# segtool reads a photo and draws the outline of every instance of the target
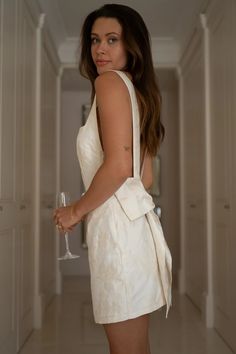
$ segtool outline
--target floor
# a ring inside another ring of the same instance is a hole
[[[63,283],[63,295],[55,297],[49,306],[46,314],[44,324],[41,330],[34,331],[20,352],[20,354],[109,354],[108,348],[102,326],[94,324],[91,303],[89,283],[89,278],[85,277],[66,277]],[[173,304],[169,314],[168,319],[165,319],[165,310],[156,311],[151,315],[150,326],[150,337],[152,354],[232,354],[232,352],[214,330],[205,328],[198,311],[192,304],[186,296],[180,295],[175,291],[173,291]]]

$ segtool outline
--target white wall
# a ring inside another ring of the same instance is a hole
[[[181,281],[181,290],[186,293],[199,308],[204,316],[208,327],[215,327],[220,334],[235,352],[236,346],[235,333],[236,317],[235,296],[236,292],[235,225],[235,182],[232,177],[235,173],[235,83],[236,63],[235,65],[236,9],[235,1],[231,0],[224,1],[216,0],[210,1],[205,15],[201,15],[181,61],[179,66],[180,86],[180,102],[181,112],[180,116],[181,170],[181,267],[182,272]],[[202,307],[199,295],[202,295]]]
[[[0,352],[8,354],[16,353],[33,329],[41,326],[44,309],[56,291],[56,259],[55,255],[56,247],[55,228],[52,224],[52,212],[57,180],[56,172],[57,166],[56,162],[55,129],[57,117],[57,84],[59,80],[59,70],[60,64],[53,44],[48,36],[47,25],[36,1],[30,0],[1,0],[0,5],[0,137],[1,142],[0,155],[0,287]],[[42,176],[46,178],[41,180],[43,189],[39,183]],[[44,94],[43,99],[41,95],[42,89]]]
[[[236,4],[234,0],[226,0],[225,2],[217,1],[210,6],[207,12],[205,25],[209,35],[209,50],[210,54],[209,59],[209,89],[210,93],[209,98],[209,106],[211,121],[212,183],[212,244],[214,307],[214,326],[235,352],[236,350],[236,339],[235,335],[236,321],[236,260],[235,256],[236,242],[236,225],[235,221],[236,209],[236,198],[235,175],[236,161],[235,157],[236,147],[235,143],[236,133],[235,127],[236,109],[235,102],[236,72],[235,49],[236,27]]]
[[[161,193],[158,199],[158,203],[162,210],[161,221],[165,237],[172,253],[173,265],[173,284],[175,285],[180,264],[179,245],[180,240],[179,227],[179,147],[179,126],[178,103],[178,94],[177,79],[173,70],[160,70],[159,79],[163,103],[162,110],[162,120],[166,131],[165,138],[162,144],[159,152],[161,163]]]
[[[206,226],[207,222],[206,211],[206,153],[205,112],[205,91],[204,68],[204,42],[201,29],[194,34],[181,62],[181,75],[180,77],[182,88],[181,100],[183,104],[183,110],[182,114],[183,122],[183,137],[182,142],[184,149],[182,156],[184,160],[184,170],[183,174],[184,180],[184,214],[185,230],[184,249],[183,249],[185,261],[185,292],[191,299],[196,306],[201,310],[204,296],[206,292],[206,276],[207,272],[206,263]]]
[[[90,103],[90,92],[80,91],[63,91],[62,96],[61,132],[61,190],[70,192],[72,201],[79,199],[83,191],[79,164],[76,151],[76,140],[79,129],[82,124],[82,105]],[[79,254],[81,258],[73,260],[61,262],[60,264],[62,275],[88,275],[89,273],[87,250],[81,247],[82,243],[81,230],[81,223],[71,232],[69,240],[71,251],[73,253]],[[65,245],[63,236],[61,236],[60,249],[62,255],[65,251]]]
[[[33,329],[33,275],[34,258],[33,245],[34,235],[33,216],[34,200],[33,196],[34,186],[34,175],[33,171],[34,159],[34,149],[33,140],[35,125],[35,71],[36,47],[35,36],[36,26],[23,0],[18,4],[17,0],[1,0],[0,5],[0,353],[10,354],[15,353]]]

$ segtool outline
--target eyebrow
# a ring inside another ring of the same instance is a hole
[[[105,34],[107,36],[108,36],[112,34],[119,35],[120,35],[120,33],[114,32],[110,32]],[[92,31],[91,35],[93,35],[100,36],[96,33],[93,33]]]

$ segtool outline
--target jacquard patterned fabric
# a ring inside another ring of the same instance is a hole
[[[133,126],[133,164],[134,176],[127,179],[121,187],[104,203],[87,215],[86,220],[87,227],[86,236],[88,247],[88,253],[91,278],[91,285],[93,308],[95,322],[103,324],[122,321],[140,316],[158,309],[166,304],[166,317],[171,304],[172,264],[171,255],[163,234],[162,226],[158,217],[154,212],[154,204],[151,197],[144,188],[140,178],[140,142],[139,111],[134,86],[126,74],[120,71],[115,71],[125,83],[131,97]],[[80,128],[77,139],[77,151],[83,181],[86,191],[96,173],[103,162],[103,152],[98,132],[96,108],[96,95],[91,110],[85,125]]]

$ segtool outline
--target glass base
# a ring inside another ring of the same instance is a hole
[[[69,251],[67,251],[64,256],[58,258],[58,260],[66,260],[79,258],[81,256],[73,254]]]

